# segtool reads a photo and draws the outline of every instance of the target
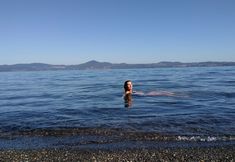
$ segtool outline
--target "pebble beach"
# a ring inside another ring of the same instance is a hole
[[[79,149],[68,149],[64,148],[58,149],[53,149],[25,150],[0,150],[0,161],[228,161],[233,162],[235,159],[235,146],[229,146],[227,147],[207,147],[203,148],[199,147],[187,148],[175,148],[153,149],[133,149],[125,150],[127,149],[121,150],[95,150],[91,149],[87,150]]]

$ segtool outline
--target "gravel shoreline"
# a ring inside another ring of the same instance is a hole
[[[49,149],[21,150],[0,150],[0,161],[103,161],[163,161],[228,161],[232,162],[235,161],[235,146],[227,146],[225,147],[204,147],[182,148],[175,148],[153,149],[133,149],[125,150],[127,149],[117,150],[108,150],[86,149],[88,150],[82,149],[69,149],[65,148],[57,149]]]

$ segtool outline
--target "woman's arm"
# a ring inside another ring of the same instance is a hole
[[[149,92],[145,95],[150,96],[174,96],[175,94],[171,92],[163,91],[158,91],[160,92],[154,91],[150,91],[152,92]]]
[[[133,91],[133,94],[138,95],[145,95],[145,93],[141,91]]]

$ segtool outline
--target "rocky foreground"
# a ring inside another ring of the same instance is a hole
[[[206,147],[200,148],[202,147],[186,148],[175,148],[153,149],[142,149],[120,150],[91,150],[69,149],[51,149],[29,150],[0,150],[0,161],[103,161],[149,161],[209,161],[228,161],[232,162],[235,161],[235,146],[227,146],[225,147]]]

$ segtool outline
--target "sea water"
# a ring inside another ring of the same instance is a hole
[[[181,68],[157,68],[133,69],[89,70],[53,71],[13,72],[0,72],[0,146],[3,148],[17,148],[17,144],[22,148],[39,145],[47,147],[59,145],[62,140],[62,146],[83,146],[87,144],[101,144],[105,147],[111,144],[130,144],[134,141],[145,141],[146,144],[152,141],[158,141],[158,143],[164,141],[173,141],[176,143],[184,141],[200,141],[198,142],[223,141],[234,145],[235,137],[235,67],[185,67]],[[143,96],[133,95],[131,103],[127,106],[123,98],[123,84],[125,80],[132,80],[134,90],[147,93],[152,91],[173,93],[173,95]]]

